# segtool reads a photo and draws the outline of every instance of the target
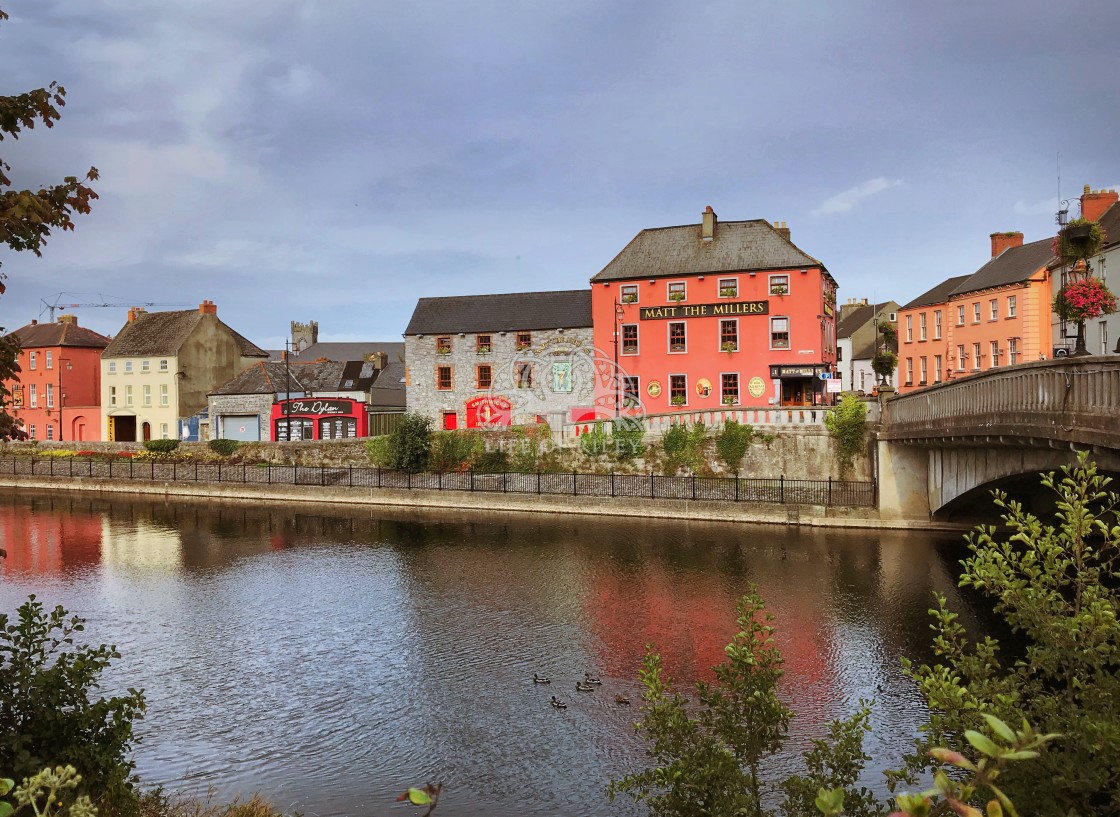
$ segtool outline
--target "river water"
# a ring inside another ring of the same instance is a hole
[[[221,799],[260,792],[281,809],[312,815],[420,814],[392,800],[408,786],[439,780],[446,786],[437,815],[641,814],[640,807],[605,798],[607,781],[643,766],[644,745],[633,729],[641,696],[636,674],[645,643],[657,645],[669,673],[680,682],[709,677],[734,629],[735,602],[753,582],[773,613],[786,664],[781,696],[796,711],[787,750],[770,765],[774,776],[798,769],[798,752],[834,718],[851,713],[860,698],[874,699],[873,732],[865,744],[874,770],[894,765],[925,715],[920,699],[899,670],[899,657],[928,658],[930,592],[943,591],[961,609],[954,572],[963,552],[960,534],[821,531],[795,528],[546,515],[458,515],[320,506],[131,500],[9,492],[0,498],[0,544],[10,555],[0,563],[0,611],[11,613],[31,592],[86,618],[88,640],[116,644],[122,655],[105,681],[109,690],[143,686],[149,706],[135,758],[144,784]],[[604,679],[597,692],[577,694],[573,683],[588,671]],[[564,696],[570,707],[560,712],[547,703],[551,694]],[[534,671],[552,677],[549,687],[532,684]],[[629,708],[614,702],[619,693],[635,701]],[[882,791],[877,770],[865,779]]]

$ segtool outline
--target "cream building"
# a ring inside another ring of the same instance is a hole
[[[216,303],[204,301],[197,310],[148,313],[139,307],[129,310],[128,321],[105,350],[101,359],[102,440],[126,442],[173,438],[196,438],[198,423],[192,421],[207,407],[207,395],[250,365],[268,358],[266,353],[218,319]]]

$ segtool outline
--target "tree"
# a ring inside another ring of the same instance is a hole
[[[48,766],[71,765],[82,772],[81,792],[121,812],[133,801],[131,748],[134,742],[133,723],[143,717],[145,703],[142,691],[130,688],[125,695],[110,698],[95,696],[103,673],[119,655],[114,647],[76,644],[75,634],[84,630],[84,620],[69,616],[60,605],[48,613],[33,595],[18,609],[16,621],[0,613],[0,770],[18,780],[35,775]]]
[[[74,214],[86,214],[97,195],[86,183],[98,179],[98,170],[92,166],[84,177],[66,176],[61,183],[33,191],[28,189],[14,190],[8,173],[12,168],[0,158],[0,243],[14,252],[31,251],[38,257],[53,229],[74,230]],[[7,136],[17,140],[22,130],[32,130],[38,123],[50,129],[60,118],[59,108],[65,105],[65,88],[52,81],[48,86],[13,96],[0,96],[0,142]],[[20,369],[18,365],[19,339],[5,334],[4,328],[0,326],[0,439],[9,435],[14,422],[6,410],[11,394],[5,383],[18,379]],[[4,274],[0,271],[0,296],[5,292]],[[0,21],[7,20],[7,14],[0,10]]]
[[[866,404],[854,395],[849,393],[842,396],[838,405],[827,412],[824,418],[825,426],[836,445],[837,459],[840,465],[842,474],[846,475],[851,468],[855,457],[863,453],[865,449],[867,431],[866,426]]]
[[[1116,581],[1120,567],[1120,499],[1084,452],[1075,465],[1043,476],[1042,482],[1056,497],[1054,524],[1045,523],[1002,492],[995,493],[996,505],[1003,509],[1004,528],[982,527],[969,537],[970,556],[964,560],[960,586],[975,589],[1012,631],[1012,643],[1006,646],[990,634],[973,642],[940,594],[933,614],[937,663],[918,667],[902,662],[929,702],[930,719],[905,770],[893,777],[912,777],[929,763],[925,753],[933,744],[964,750],[966,730],[979,728],[983,711],[1018,724],[1024,717],[1041,731],[1065,735],[1041,759],[1007,770],[1000,786],[1014,801],[1029,805],[1033,815],[1113,815],[1120,796],[1120,589]]]
[[[421,470],[428,466],[431,446],[432,426],[432,419],[410,411],[402,417],[400,422],[389,435],[389,451],[392,468],[404,470]]]
[[[724,426],[716,438],[716,452],[725,465],[737,475],[741,468],[742,461],[749,448],[753,434],[753,427],[747,424],[741,424],[734,420],[729,420]]]

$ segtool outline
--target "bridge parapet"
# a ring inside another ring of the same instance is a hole
[[[996,369],[938,385],[885,402],[880,440],[932,446],[980,442],[989,445],[1067,446],[1073,444],[1120,451],[1120,354],[1041,361]]]

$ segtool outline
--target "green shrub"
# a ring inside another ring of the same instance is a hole
[[[483,473],[502,473],[510,470],[509,454],[501,447],[489,447],[482,450],[474,460],[474,470]]]
[[[391,467],[404,470],[422,470],[427,467],[431,447],[432,425],[431,419],[417,413],[409,412],[402,417],[399,424],[389,436]]]
[[[614,444],[614,453],[619,461],[627,461],[639,456],[644,453],[645,447],[644,441],[645,429],[643,424],[640,420],[633,418],[617,418],[613,421],[612,432]]]
[[[233,454],[237,450],[240,445],[240,441],[223,438],[209,440],[208,446],[211,451],[221,456],[227,457]]]
[[[605,453],[608,449],[608,438],[604,427],[602,421],[596,421],[590,430],[581,435],[579,439],[579,447],[581,452],[587,456],[592,457],[596,457]]]
[[[436,472],[460,471],[472,466],[475,458],[482,450],[481,434],[473,429],[463,431],[441,431],[432,433],[427,468]]]
[[[69,616],[61,605],[48,613],[34,595],[18,608],[16,621],[0,613],[0,768],[18,780],[34,776],[44,768],[70,764],[83,770],[79,793],[89,794],[93,799],[119,813],[128,813],[134,804],[131,750],[134,744],[133,723],[143,717],[145,706],[143,692],[130,687],[125,695],[105,699],[97,694],[103,673],[120,655],[113,646],[92,647],[75,643],[75,634],[84,631],[84,619]]]
[[[752,426],[739,423],[735,420],[730,420],[724,426],[716,438],[716,451],[720,458],[730,470],[738,474],[743,459],[750,445],[753,434]]]
[[[866,423],[866,404],[853,394],[847,393],[842,396],[839,404],[825,414],[824,421],[826,428],[836,443],[837,459],[841,468],[841,473],[845,474],[851,469],[854,458],[864,452],[867,432]]]
[[[179,448],[180,442],[178,439],[155,439],[144,441],[143,446],[147,451],[158,453],[170,453]]]
[[[388,435],[384,435],[366,439],[362,444],[371,462],[376,466],[380,468],[388,468],[392,467],[392,459],[390,439]]]

